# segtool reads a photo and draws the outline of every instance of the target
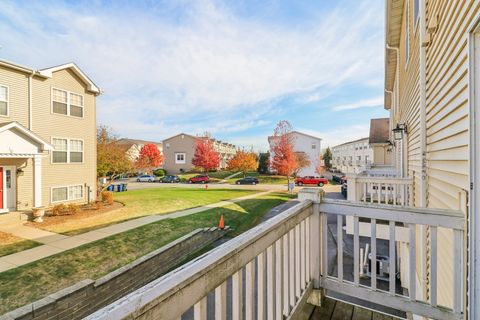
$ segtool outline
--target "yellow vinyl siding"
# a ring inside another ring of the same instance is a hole
[[[52,79],[35,78],[33,86],[33,130],[47,141],[52,143],[52,138],[83,139],[83,163],[51,164],[51,155],[44,158],[42,163],[43,175],[42,200],[45,205],[51,205],[51,188],[60,186],[73,185],[84,185],[84,199],[73,202],[82,202],[87,200],[87,186],[93,187],[93,195],[95,195],[96,181],[96,110],[94,94],[88,92],[85,84],[70,69],[65,69],[53,73]],[[51,107],[51,99],[52,87],[83,95],[84,103],[83,118],[63,115],[53,113]]]
[[[8,117],[0,115],[0,122],[16,121],[28,128],[28,76],[26,73],[2,66],[0,66],[0,85],[8,86],[8,99],[9,101],[8,105],[9,115]]]

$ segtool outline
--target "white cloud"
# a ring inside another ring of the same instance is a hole
[[[384,98],[381,96],[373,98],[362,100],[352,103],[340,105],[332,107],[332,110],[336,111],[340,111],[356,109],[362,108],[373,107],[378,107],[383,105],[384,103]]]
[[[330,89],[346,84],[357,83],[375,83],[383,68],[381,49],[383,38],[378,23],[378,7],[371,5],[371,0],[339,8],[301,25],[283,26],[237,17],[224,6],[213,1],[181,2],[176,9],[183,9],[182,23],[175,23],[153,13],[127,9],[96,7],[90,9],[58,3],[50,6],[40,2],[28,3],[28,11],[22,2],[0,2],[0,31],[3,48],[0,52],[16,62],[42,68],[70,61],[76,61],[106,93],[98,99],[98,117],[100,122],[114,127],[124,135],[140,138],[173,134],[175,130],[194,131],[199,127],[218,132],[240,132],[263,126],[272,110],[263,107],[273,100],[293,94],[311,92],[319,88]],[[195,118],[214,114],[204,123],[197,123]],[[311,96],[315,100],[322,96]]]

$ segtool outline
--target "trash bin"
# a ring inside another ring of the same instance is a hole
[[[122,186],[123,185],[120,184],[116,185],[116,190],[117,192],[121,192],[122,190]]]
[[[122,191],[127,191],[127,184],[126,183],[122,183]]]
[[[107,190],[110,191],[114,191],[114,187],[115,186],[111,185],[107,187]]]

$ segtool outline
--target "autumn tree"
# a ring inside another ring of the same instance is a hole
[[[330,148],[328,146],[323,155],[323,159],[325,164],[325,166],[327,169],[331,168],[332,153]]]
[[[253,152],[239,151],[227,162],[227,169],[233,171],[238,171],[242,172],[245,178],[246,173],[250,171],[255,171],[258,166],[257,155]]]
[[[311,165],[311,162],[309,156],[304,152],[295,152],[295,156],[296,166],[294,170],[294,175],[297,176],[300,170],[301,170]]]
[[[287,176],[288,182],[290,182],[290,177],[294,172],[297,166],[295,153],[294,150],[294,145],[293,136],[291,135],[292,127],[289,122],[284,120],[279,122],[275,128],[273,137],[271,137],[270,142],[271,148],[271,152],[273,156],[271,166],[278,174]]]
[[[143,146],[140,151],[139,156],[135,164],[138,169],[150,172],[154,169],[159,167],[163,164],[164,158],[156,145],[152,143],[148,143]]]
[[[322,175],[326,172],[326,168],[324,158],[324,156],[320,154],[317,160],[316,166],[315,168],[315,172],[320,175]]]
[[[117,143],[117,138],[114,134],[111,128],[104,126],[99,126],[97,129],[97,173],[98,177],[110,177],[110,181],[112,181],[119,175],[130,172],[133,168],[132,163],[128,157],[123,147]]]
[[[196,142],[194,155],[192,159],[192,164],[197,167],[202,168],[206,172],[213,170],[218,168],[220,164],[220,158],[219,153],[215,151],[214,146],[213,140],[209,138],[198,138]]]
[[[260,153],[259,155],[258,166],[257,172],[264,174],[268,173],[269,169],[269,163],[270,153],[268,152],[264,153]]]

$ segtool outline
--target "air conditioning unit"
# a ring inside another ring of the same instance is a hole
[[[376,269],[377,279],[388,281],[390,272],[391,272],[390,267],[389,257],[387,256],[381,255],[377,255],[376,262]],[[369,253],[368,256],[368,275],[371,275],[371,265],[372,267],[371,253]],[[395,269],[391,271],[395,272]],[[395,268],[395,266],[392,267]]]

